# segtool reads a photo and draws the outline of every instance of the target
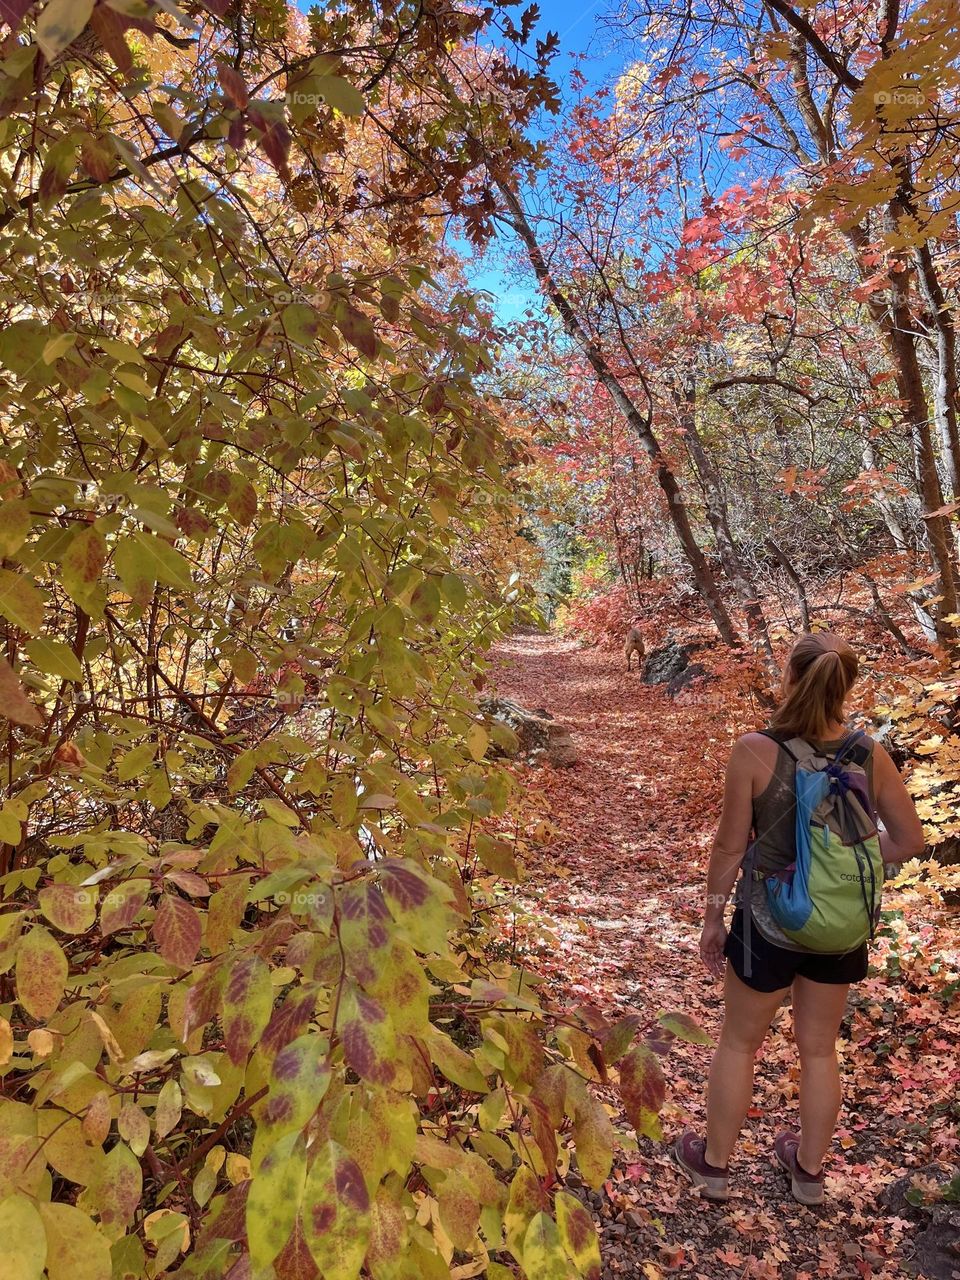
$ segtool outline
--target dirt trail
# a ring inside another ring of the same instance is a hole
[[[714,1036],[719,1028],[720,988],[706,976],[697,956],[700,897],[732,733],[711,689],[673,699],[625,671],[621,653],[582,649],[556,636],[519,635],[499,646],[492,673],[498,691],[530,707],[542,706],[570,728],[581,759],[572,769],[530,771],[530,786],[544,792],[546,812],[559,831],[540,865],[530,868],[531,886],[547,915],[555,921],[559,946],[544,949],[544,966],[572,998],[595,1002],[609,1014],[631,1010],[650,1018],[663,1010],[683,1010]],[[911,1222],[885,1214],[876,1201],[884,1185],[906,1171],[896,1138],[904,1123],[901,1095],[889,1078],[891,1063],[877,1065],[852,1043],[845,1054],[847,1100],[830,1166],[830,1200],[820,1211],[803,1208],[790,1199],[769,1154],[775,1130],[797,1122],[797,1070],[788,1009],[782,1009],[758,1061],[755,1098],[733,1167],[735,1197],[723,1208],[701,1202],[678,1176],[664,1147],[641,1139],[639,1152],[622,1155],[604,1192],[591,1198],[604,1239],[607,1276],[761,1277],[765,1280],[809,1280],[823,1276],[851,1278],[902,1276],[898,1257],[911,1251]],[[711,1050],[681,1045],[665,1064],[670,1089],[662,1123],[668,1141],[689,1124],[703,1129],[703,1088]],[[877,978],[860,986],[857,1007],[884,998],[882,983]],[[741,731],[754,726],[754,710],[744,705]],[[923,1164],[924,1141],[909,1156],[910,1165]]]

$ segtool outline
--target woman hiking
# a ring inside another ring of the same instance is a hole
[[[709,1074],[705,1137],[686,1131],[676,1144],[675,1157],[682,1170],[707,1198],[722,1200],[729,1196],[728,1162],[752,1098],[754,1058],[784,997],[790,992],[795,1036],[801,1065],[799,1134],[785,1129],[774,1139],[775,1156],[789,1177],[792,1194],[801,1204],[814,1205],[823,1201],[823,1162],[831,1142],[842,1098],[836,1042],[850,984],[867,976],[867,942],[878,914],[882,865],[904,862],[922,852],[924,841],[920,820],[896,766],[882,746],[845,726],[844,703],[858,673],[858,659],[849,645],[829,632],[800,636],[791,652],[784,676],[782,700],[767,733],[747,733],[736,742],[727,769],[722,813],[710,860],[700,955],[710,974],[724,978],[724,1022]],[[729,934],[724,923],[724,909],[742,864],[745,869]],[[805,807],[820,796],[815,818],[807,825]],[[823,950],[830,938],[853,942]],[[877,841],[876,814],[884,825]],[[791,921],[787,933],[777,919]]]

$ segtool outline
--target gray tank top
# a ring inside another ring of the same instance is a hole
[[[770,781],[764,790],[753,799],[753,827],[757,869],[766,872],[781,871],[792,863],[796,855],[795,829],[796,807],[794,788],[794,762],[784,749],[778,748]],[[782,948],[798,952],[806,950],[788,939],[776,923],[769,910],[766,887],[762,881],[754,880],[749,885],[751,911],[754,924],[763,936]],[[845,738],[833,740],[809,740],[811,746],[824,753],[831,754],[839,749]],[[875,809],[873,782],[873,750],[864,765],[867,776],[871,805]],[[745,881],[741,878],[737,899],[738,905],[744,905]],[[871,738],[861,738],[863,744],[873,746]]]

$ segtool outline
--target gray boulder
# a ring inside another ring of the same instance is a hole
[[[642,677],[643,682],[650,685],[667,684],[681,675],[690,666],[690,658],[695,646],[691,644],[683,644],[670,639],[666,644],[650,653],[644,665]]]

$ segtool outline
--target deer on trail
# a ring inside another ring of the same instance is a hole
[[[624,645],[624,653],[627,665],[627,671],[631,671],[631,655],[636,652],[638,658],[638,668],[639,672],[645,653],[645,646],[643,636],[639,629],[635,626],[628,631]]]

